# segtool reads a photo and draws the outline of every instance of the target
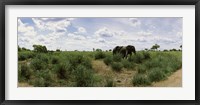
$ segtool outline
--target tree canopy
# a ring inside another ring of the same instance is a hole
[[[161,47],[157,44],[154,45],[150,48],[154,50],[155,48],[156,50]]]
[[[47,49],[46,46],[38,45],[33,45],[34,51],[36,52],[47,53]]]

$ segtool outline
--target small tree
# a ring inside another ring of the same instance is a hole
[[[56,49],[57,53],[58,52],[62,51],[60,49]]]
[[[34,51],[36,52],[47,53],[47,49],[46,46],[38,45],[33,45]]]
[[[18,51],[21,51],[22,50],[18,44]]]
[[[100,49],[96,49],[96,51],[103,51]]]
[[[161,47],[157,44],[153,45],[151,48],[153,51],[154,49],[156,50]]]
[[[182,45],[180,45],[181,51],[182,49]]]

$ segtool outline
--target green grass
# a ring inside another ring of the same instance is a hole
[[[112,69],[115,71],[120,72],[122,70],[123,66],[124,65],[120,62],[113,62],[111,65]]]
[[[98,51],[90,52],[92,51],[64,51],[49,53],[38,53],[30,51],[19,51],[18,54],[18,82],[25,82],[30,84],[36,87],[43,87],[58,86],[71,87],[69,86],[78,87],[84,87],[101,86],[112,87],[116,86],[115,82],[114,82],[113,78],[105,78],[97,73],[93,72],[95,71],[93,67],[92,62],[95,60],[103,61],[107,66],[113,72],[117,72],[120,74],[122,70],[135,70],[137,73],[133,76],[132,81],[133,86],[150,86],[152,82],[157,82],[165,79],[173,73],[182,67],[182,52],[178,51],[170,51],[166,52],[158,51],[138,51],[136,55],[133,54],[124,60],[120,54],[112,55],[112,52]]]

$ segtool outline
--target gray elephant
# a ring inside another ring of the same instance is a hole
[[[113,55],[117,53],[120,53],[121,54],[123,58],[127,58],[129,54],[131,57],[132,53],[136,54],[136,51],[134,46],[130,45],[127,46],[116,46],[113,50]]]

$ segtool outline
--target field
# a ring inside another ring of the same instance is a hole
[[[173,75],[173,73],[182,68],[182,51],[137,51],[136,55],[128,56],[128,59],[123,59],[120,54],[113,55],[111,51],[57,51],[51,52],[49,51],[44,53],[27,50],[22,50],[18,52],[18,86],[33,87],[144,87],[159,86],[155,83],[160,82],[168,79],[169,76]]]

